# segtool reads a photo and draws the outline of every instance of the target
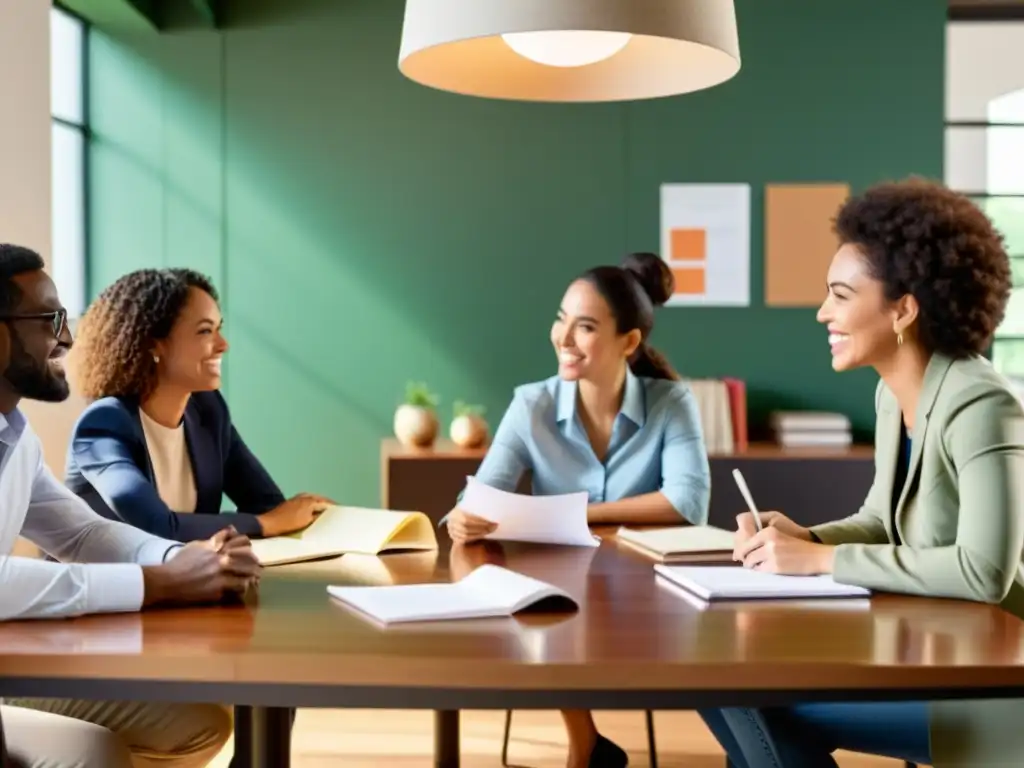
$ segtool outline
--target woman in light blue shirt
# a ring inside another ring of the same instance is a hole
[[[558,375],[518,387],[475,478],[494,487],[513,492],[524,472],[531,471],[533,493],[541,496],[586,490],[589,495],[588,520],[592,524],[642,524],[707,523],[711,476],[695,398],[662,356],[646,343],[654,325],[654,308],[664,303],[673,292],[673,275],[663,260],[652,254],[633,254],[620,266],[593,267],[571,283],[564,296],[550,333],[558,363]],[[588,711],[567,711],[563,713],[569,737],[569,768],[619,768],[627,764],[626,752],[598,733]],[[457,546],[479,540],[492,531],[496,525],[455,507],[445,520],[450,536]]]

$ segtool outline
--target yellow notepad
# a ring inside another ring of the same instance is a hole
[[[619,529],[616,535],[619,541],[653,559],[665,563],[696,563],[709,562],[722,563],[731,561],[734,547],[734,533],[712,526],[679,526],[647,530],[635,530],[623,527]]]
[[[308,528],[296,533],[252,541],[253,550],[264,566],[282,565],[352,553],[375,555],[391,551],[436,550],[438,546],[434,526],[422,512],[409,512],[342,506],[328,507]]]

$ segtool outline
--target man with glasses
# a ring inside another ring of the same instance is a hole
[[[148,605],[210,603],[246,592],[258,578],[260,568],[248,539],[229,528],[206,540],[184,545],[150,535],[124,523],[104,519],[56,480],[43,461],[41,444],[17,406],[23,398],[59,403],[70,395],[61,360],[73,344],[64,308],[38,254],[24,247],[0,244],[0,620],[68,617],[85,614],[137,611]],[[219,706],[25,699],[6,700],[0,708],[6,750],[15,768],[137,768],[144,766],[183,768],[205,766],[220,750],[232,732],[229,710]],[[35,543],[54,560],[10,556],[19,535]]]

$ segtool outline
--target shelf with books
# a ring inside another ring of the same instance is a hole
[[[874,471],[872,446],[853,445],[841,448],[785,448],[770,442],[755,442],[740,450],[709,452],[712,488],[709,523],[723,527],[734,527],[735,515],[746,509],[731,477],[732,469],[740,467],[758,504],[764,509],[780,509],[801,524],[812,524],[837,519],[856,511],[864,499]],[[475,473],[485,453],[482,449],[463,450],[440,442],[432,449],[408,450],[392,438],[381,443],[382,507],[389,509],[421,511],[436,523],[451,509],[468,476]],[[531,480],[528,476],[522,479],[518,491],[528,494]]]

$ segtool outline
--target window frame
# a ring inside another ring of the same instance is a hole
[[[979,23],[1019,23],[1024,21],[1024,5],[1012,6],[986,6],[951,8],[947,16],[947,27],[960,22]],[[959,128],[987,130],[992,128],[1005,127],[1024,129],[1024,119],[1011,121],[973,120],[949,120],[948,115],[948,104],[944,110],[943,138],[946,146],[950,130]],[[1024,192],[1004,193],[994,193],[983,190],[971,190],[954,188],[954,190],[974,200],[983,201],[1002,199],[1024,200]],[[1024,340],[1024,333],[1000,334],[998,327],[988,350],[988,358],[993,361],[1000,344],[1021,344]],[[1013,252],[1008,254],[1012,263],[1024,263],[1024,252]],[[1009,370],[1002,372],[1009,377],[1024,377],[1024,367],[1019,370]],[[1024,294],[1024,284],[1011,287],[1011,292]],[[944,76],[948,77],[948,69]]]
[[[90,293],[91,238],[90,217],[90,145],[92,138],[90,114],[89,69],[89,56],[92,25],[87,19],[58,0],[51,0],[51,13],[58,12],[75,21],[80,27],[82,35],[80,70],[81,118],[78,122],[55,114],[51,102],[50,119],[51,137],[56,124],[80,134],[82,147],[81,168],[81,208],[79,213],[82,237],[81,247],[82,295],[76,298],[76,303],[81,302],[83,311],[88,304]],[[68,321],[73,326],[78,318],[77,314],[69,314]],[[51,217],[57,213],[51,206]],[[54,162],[53,151],[51,147],[51,162]],[[55,195],[51,191],[51,205]],[[55,266],[51,263],[51,272],[55,271]]]

